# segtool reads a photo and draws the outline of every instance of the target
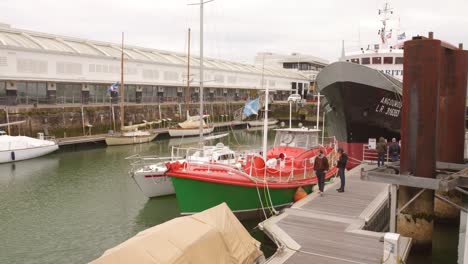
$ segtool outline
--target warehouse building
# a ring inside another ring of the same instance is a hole
[[[6,24],[0,24],[0,105],[77,104],[103,104],[113,101],[108,90],[110,85],[120,80],[120,72],[121,48],[119,44],[95,41],[12,28]],[[199,98],[199,57],[190,56],[191,75],[187,78],[187,54],[126,45],[124,51],[125,102],[139,104],[183,101],[185,97],[196,102]],[[310,82],[309,77],[299,72],[268,65],[264,66],[252,65],[211,58],[205,58],[204,94],[207,101],[236,101],[245,100],[258,94],[259,91],[268,86],[276,100],[284,100],[292,93],[296,92],[296,87],[308,86]],[[190,96],[187,94],[187,79],[191,82]]]

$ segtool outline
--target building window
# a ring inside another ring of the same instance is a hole
[[[108,101],[109,100],[107,100],[110,95],[108,93],[108,85],[104,84],[92,84],[90,85],[89,86],[89,99],[91,102],[98,103],[104,103]]]
[[[372,57],[372,64],[382,64],[382,58],[380,57]]]
[[[393,64],[393,57],[384,57],[384,64]]]
[[[364,57],[366,58],[361,58],[361,61],[363,65],[366,65],[370,64],[370,58],[368,57]]]
[[[136,86],[134,85],[125,85],[125,101],[128,102],[136,102]]]
[[[350,62],[354,63],[359,64],[359,58],[354,58],[350,60],[352,61]]]
[[[61,83],[56,85],[56,94],[57,102],[60,103],[81,103],[81,91],[82,89],[81,84],[65,84]]]
[[[403,57],[396,57],[395,60],[395,64],[403,64]]]
[[[6,96],[6,83],[1,81],[0,82],[0,96]]]
[[[17,82],[16,84],[17,92],[17,96],[20,103],[21,104],[26,104],[39,103],[45,101],[45,100],[47,96],[47,90],[46,85],[45,83],[29,82]],[[6,94],[6,89],[5,92]]]

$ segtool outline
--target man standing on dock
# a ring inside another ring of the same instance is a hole
[[[400,151],[400,147],[396,140],[396,138],[392,138],[392,142],[389,148],[389,154],[391,158],[392,162],[398,161],[399,159]]]
[[[314,169],[317,177],[319,189],[319,192],[320,196],[323,196],[325,181],[325,176],[326,172],[329,168],[329,165],[327,157],[323,154],[323,150],[319,149],[319,155],[315,158],[314,165]]]
[[[341,183],[340,188],[336,190],[339,192],[344,192],[345,182],[345,170],[347,163],[348,157],[347,155],[342,148],[338,148],[338,152],[340,155],[339,159],[337,163],[337,167],[339,171],[338,171]]]
[[[383,166],[384,166],[385,156],[385,155],[387,152],[387,144],[384,138],[380,136],[379,141],[377,144],[378,160],[377,165],[378,163],[378,167]]]

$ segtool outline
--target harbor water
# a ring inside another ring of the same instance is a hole
[[[166,156],[170,156],[170,145],[178,145],[182,142],[191,142],[192,146],[197,146],[193,139],[163,139],[140,145],[107,147],[103,146],[80,147],[75,151],[66,149],[40,158],[14,163],[0,165],[0,264],[21,263],[86,263],[98,257],[107,249],[113,247],[141,231],[147,228],[179,216],[178,206],[175,196],[169,196],[153,199],[146,199],[128,174],[129,162],[123,158],[134,154]],[[237,149],[259,148],[261,144],[261,131],[253,131],[235,130],[228,137],[207,142],[207,144],[223,143]],[[248,222],[248,226],[253,227],[257,224]],[[275,134],[270,134],[272,141]]]
[[[169,196],[152,199],[146,199],[128,174],[129,162],[123,158],[135,154],[169,156],[171,146],[186,142],[192,146],[198,144],[192,139],[159,139],[150,143],[141,145],[106,147],[102,145],[90,146],[79,146],[77,150],[67,149],[36,159],[14,163],[0,165],[0,264],[20,263],[24,264],[49,263],[86,263],[98,257],[107,249],[113,247],[147,228],[179,216],[178,206],[175,196]],[[445,224],[434,232],[434,250],[432,263],[456,263],[456,250],[458,238],[458,224]],[[209,142],[207,144],[223,143],[239,150],[261,148],[261,131],[235,130],[227,137]],[[253,236],[264,244],[263,250],[268,255],[275,251],[274,246],[261,231],[255,228],[258,221],[248,221],[243,223]],[[407,263],[427,263],[423,253],[412,257]],[[269,136],[270,144],[275,136],[272,130]]]

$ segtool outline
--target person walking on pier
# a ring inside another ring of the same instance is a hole
[[[380,137],[377,146],[376,146],[378,154],[378,167],[383,166],[384,166],[385,156],[387,152],[387,144],[384,138],[382,137]]]
[[[336,190],[339,192],[344,192],[345,184],[345,170],[347,163],[348,157],[347,155],[342,148],[338,148],[338,152],[340,155],[339,159],[337,163],[337,166],[341,184],[339,189]]]
[[[324,155],[323,150],[319,149],[319,155],[315,158],[314,165],[314,170],[316,174],[319,188],[319,192],[320,196],[323,196],[325,181],[325,176],[326,172],[329,168],[328,158]]]
[[[392,142],[389,148],[389,154],[391,158],[392,162],[398,161],[399,159],[400,151],[400,147],[396,140],[396,138],[392,138]]]

